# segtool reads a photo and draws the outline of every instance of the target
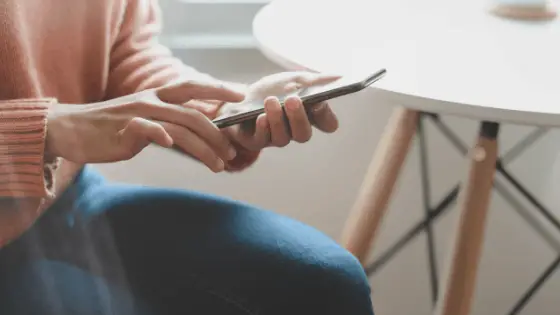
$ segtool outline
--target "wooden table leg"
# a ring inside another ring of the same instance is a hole
[[[470,167],[467,179],[462,185],[459,200],[461,207],[454,241],[442,280],[442,294],[438,300],[434,314],[439,315],[466,315],[470,313],[477,277],[478,266],[482,250],[486,220],[494,177],[496,160],[498,152],[497,145],[497,138],[499,127],[498,123],[484,122],[481,124],[479,136],[470,155]]]
[[[377,147],[374,157],[369,167],[356,202],[344,229],[342,237],[342,244],[364,264],[372,247],[373,242],[385,213],[395,184],[407,154],[412,139],[416,131],[417,121],[419,116],[417,111],[399,108],[394,111],[390,120],[386,127],[381,140]]]

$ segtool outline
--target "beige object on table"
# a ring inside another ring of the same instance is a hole
[[[543,20],[548,20],[556,18],[557,14],[556,10],[551,6],[548,0],[518,0],[514,1],[508,0],[491,0],[495,3],[492,6],[491,12],[496,15],[506,18],[520,20],[530,20],[534,21]]]

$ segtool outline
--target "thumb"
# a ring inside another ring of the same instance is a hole
[[[299,84],[306,86],[321,85],[330,83],[342,78],[342,76],[333,74],[305,72],[301,75],[296,77],[295,81]]]
[[[157,95],[163,102],[180,105],[194,99],[205,100],[217,100],[227,102],[241,102],[245,97],[244,93],[234,86],[231,86],[224,82],[216,80],[210,81],[183,81],[157,90]]]

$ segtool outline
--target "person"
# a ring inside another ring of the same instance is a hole
[[[239,172],[251,166],[264,148],[286,146],[290,141],[305,142],[312,136],[312,128],[331,133],[338,128],[336,116],[325,102],[305,109],[297,96],[289,96],[282,108],[276,95],[297,91],[301,87],[336,80],[336,76],[300,71],[274,74],[248,85],[221,81],[187,66],[172,56],[169,50],[157,42],[161,13],[156,0],[39,1],[23,0],[2,0],[0,4],[0,161],[0,314],[19,315],[39,315],[238,314],[340,314],[373,315],[368,281],[363,269],[353,256],[319,231],[289,218],[226,198],[188,191],[134,186],[109,182],[87,165],[129,160],[150,144],[178,150],[200,162],[214,172]],[[254,121],[220,130],[210,121],[215,117],[246,110],[265,98],[265,112]]]

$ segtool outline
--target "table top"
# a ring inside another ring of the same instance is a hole
[[[375,90],[375,97],[393,104],[430,112],[459,115],[484,120],[546,126],[560,126],[560,18],[546,22],[525,22],[503,19],[489,13],[489,0],[276,0],[259,11],[253,23],[254,35],[263,53],[276,62],[288,68],[304,68],[316,71],[358,76],[384,68],[388,69],[388,74],[371,88]]]

